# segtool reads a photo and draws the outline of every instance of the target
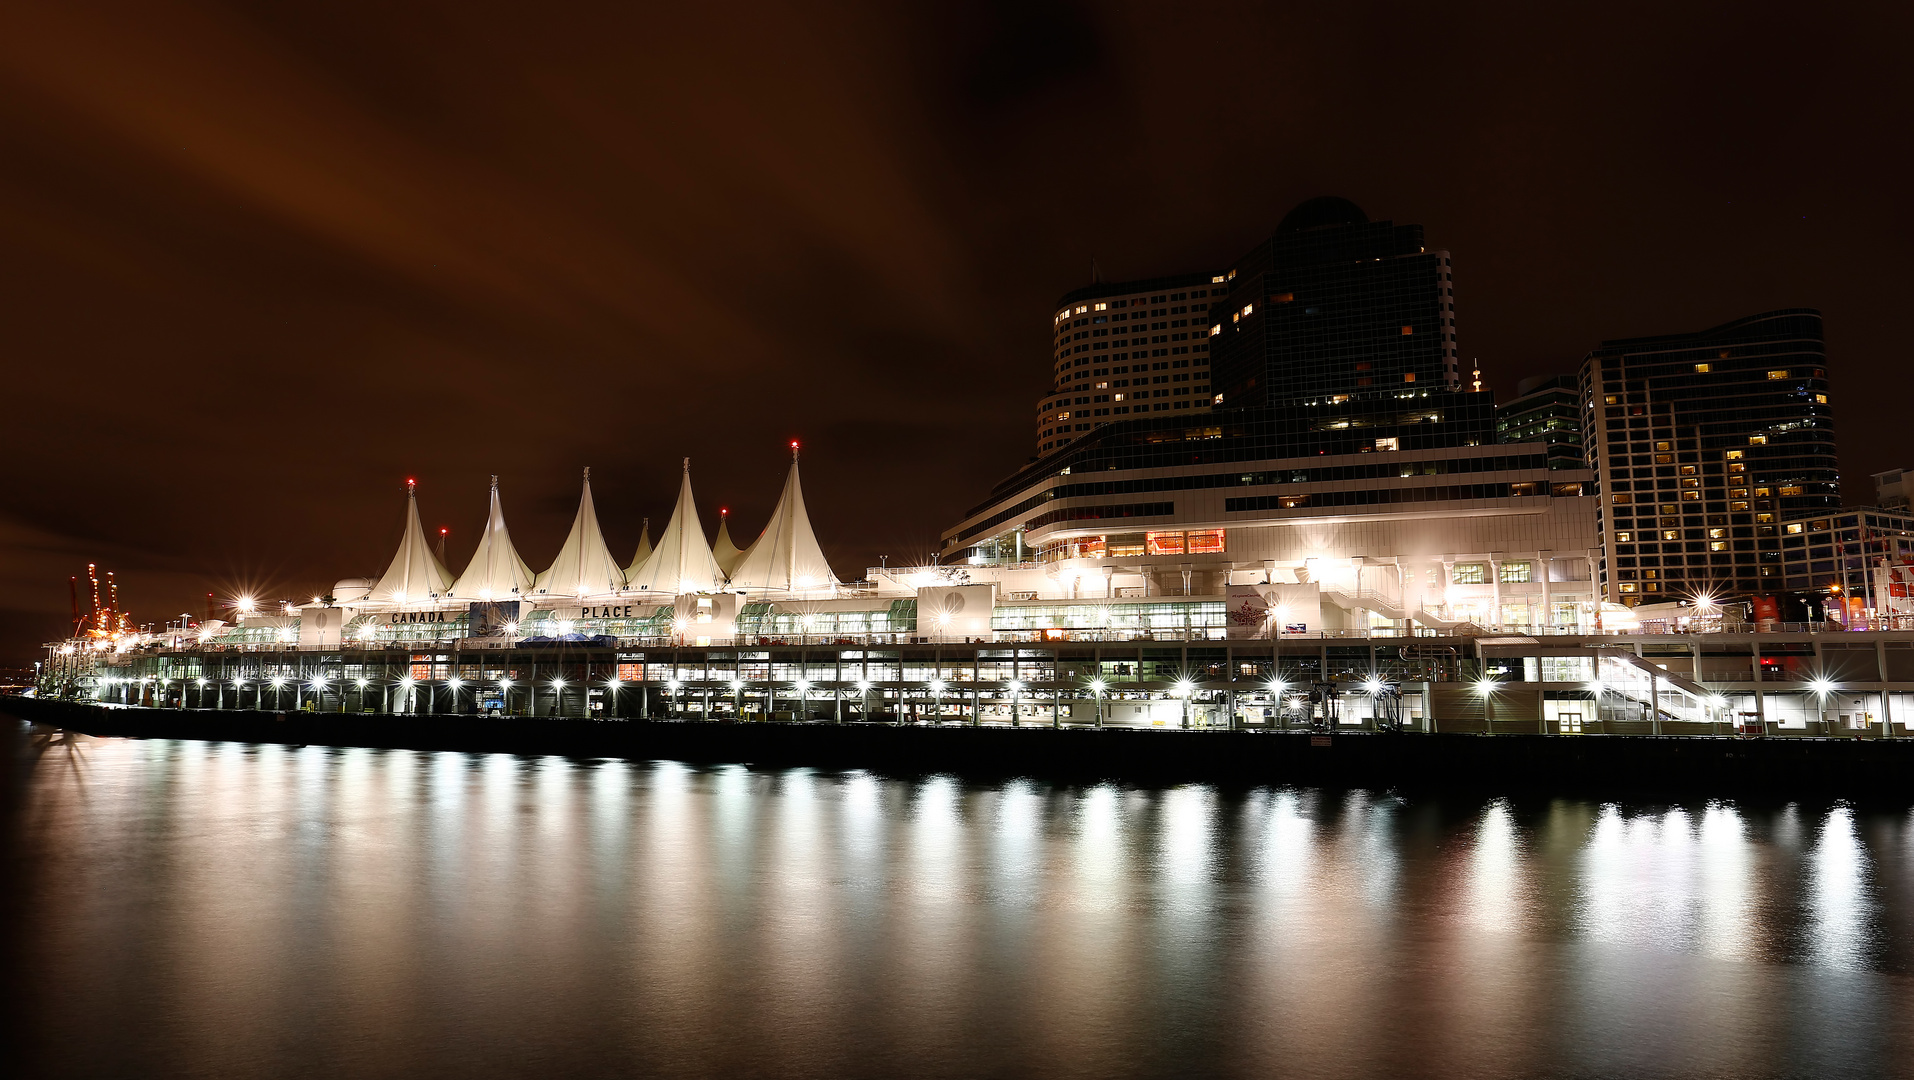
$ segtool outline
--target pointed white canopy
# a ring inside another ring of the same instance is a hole
[[[634,558],[625,571],[627,581],[631,580],[654,550],[649,535],[649,518],[645,517],[641,527],[641,538]]]
[[[451,577],[433,553],[425,538],[417,506],[415,481],[407,480],[408,498],[407,519],[401,544],[390,566],[371,591],[368,598],[374,601],[399,604],[425,602],[434,594],[445,595],[451,583]]]
[[[747,590],[807,591],[834,587],[837,581],[817,541],[802,496],[796,448],[793,444],[793,460],[780,501],[763,533],[740,557],[730,575],[732,587]]]
[[[613,594],[625,586],[625,575],[610,553],[597,522],[587,468],[585,472],[580,504],[571,531],[551,567],[537,576],[533,590],[554,597],[581,597]]]
[[[722,586],[725,576],[705,540],[694,503],[687,457],[676,507],[653,553],[630,574],[629,586],[634,589],[673,594],[717,590]]]
[[[721,570],[729,575],[743,554],[730,537],[728,531],[728,510],[721,510],[721,519],[719,531],[712,546],[713,555]]]
[[[466,600],[504,600],[528,597],[533,591],[535,576],[516,551],[503,518],[497,476],[491,478],[490,510],[487,523],[476,550],[463,573],[450,589],[450,596]]]

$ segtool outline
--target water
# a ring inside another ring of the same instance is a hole
[[[30,762],[9,814],[8,975],[25,1072],[33,1076],[540,1077],[581,1073],[680,1076],[1877,1076],[1914,1072],[1914,816],[1830,804],[1766,807],[1407,801],[1381,794],[1003,783],[550,758],[106,740]]]

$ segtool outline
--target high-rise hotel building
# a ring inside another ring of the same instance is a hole
[[[1052,390],[1037,405],[1037,450],[1040,455],[1053,451],[1101,425],[1142,413],[1180,412],[1186,414],[1208,412],[1212,396],[1208,363],[1208,313],[1212,296],[1226,293],[1221,274],[1199,273],[1119,283],[1098,283],[1063,295],[1054,313],[1054,378]]]
[[[1839,482],[1821,316],[1813,309],[1785,309],[1752,316],[1696,333],[1608,341],[1586,358],[1580,373],[1585,414],[1585,446],[1601,493],[1602,592],[1610,602],[1639,603],[1658,599],[1773,592],[1785,587],[1783,531],[1789,521],[1839,508]]]

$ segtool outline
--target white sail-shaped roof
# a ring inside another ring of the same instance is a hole
[[[741,556],[730,574],[732,587],[745,590],[805,591],[832,588],[837,581],[819,545],[809,519],[802,493],[795,444],[793,460],[780,501],[763,533]]]
[[[408,500],[407,519],[401,543],[390,566],[371,591],[368,598],[373,601],[398,604],[426,602],[435,594],[443,596],[450,587],[451,578],[426,541],[417,506],[415,481],[407,480]]]
[[[487,523],[476,550],[467,567],[451,588],[450,596],[468,600],[509,600],[531,595],[534,587],[535,575],[516,551],[503,518],[497,476],[491,478],[490,508]]]
[[[641,527],[641,538],[633,560],[625,572],[628,582],[632,579],[654,550],[649,535],[649,518],[645,517]]]
[[[722,509],[720,527],[712,546],[713,555],[720,568],[725,574],[729,575],[741,557],[743,553],[732,540],[728,531],[728,510]]]
[[[585,470],[580,504],[571,531],[551,567],[537,576],[533,591],[554,597],[582,597],[612,594],[625,587],[625,574],[609,551],[596,518],[587,468]]]
[[[705,540],[693,498],[687,457],[676,507],[653,552],[630,576],[629,585],[634,589],[674,594],[715,591],[721,587],[725,576]]]

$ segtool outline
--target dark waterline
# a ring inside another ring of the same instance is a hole
[[[33,1076],[760,1076],[1555,1075],[1879,1076],[1913,1072],[1914,815],[1826,803],[1754,808],[1720,802],[1635,807],[1579,800],[1461,802],[1291,789],[1160,788],[882,779],[869,773],[163,741],[96,740],[17,761],[8,812],[7,980],[21,1059]]]

